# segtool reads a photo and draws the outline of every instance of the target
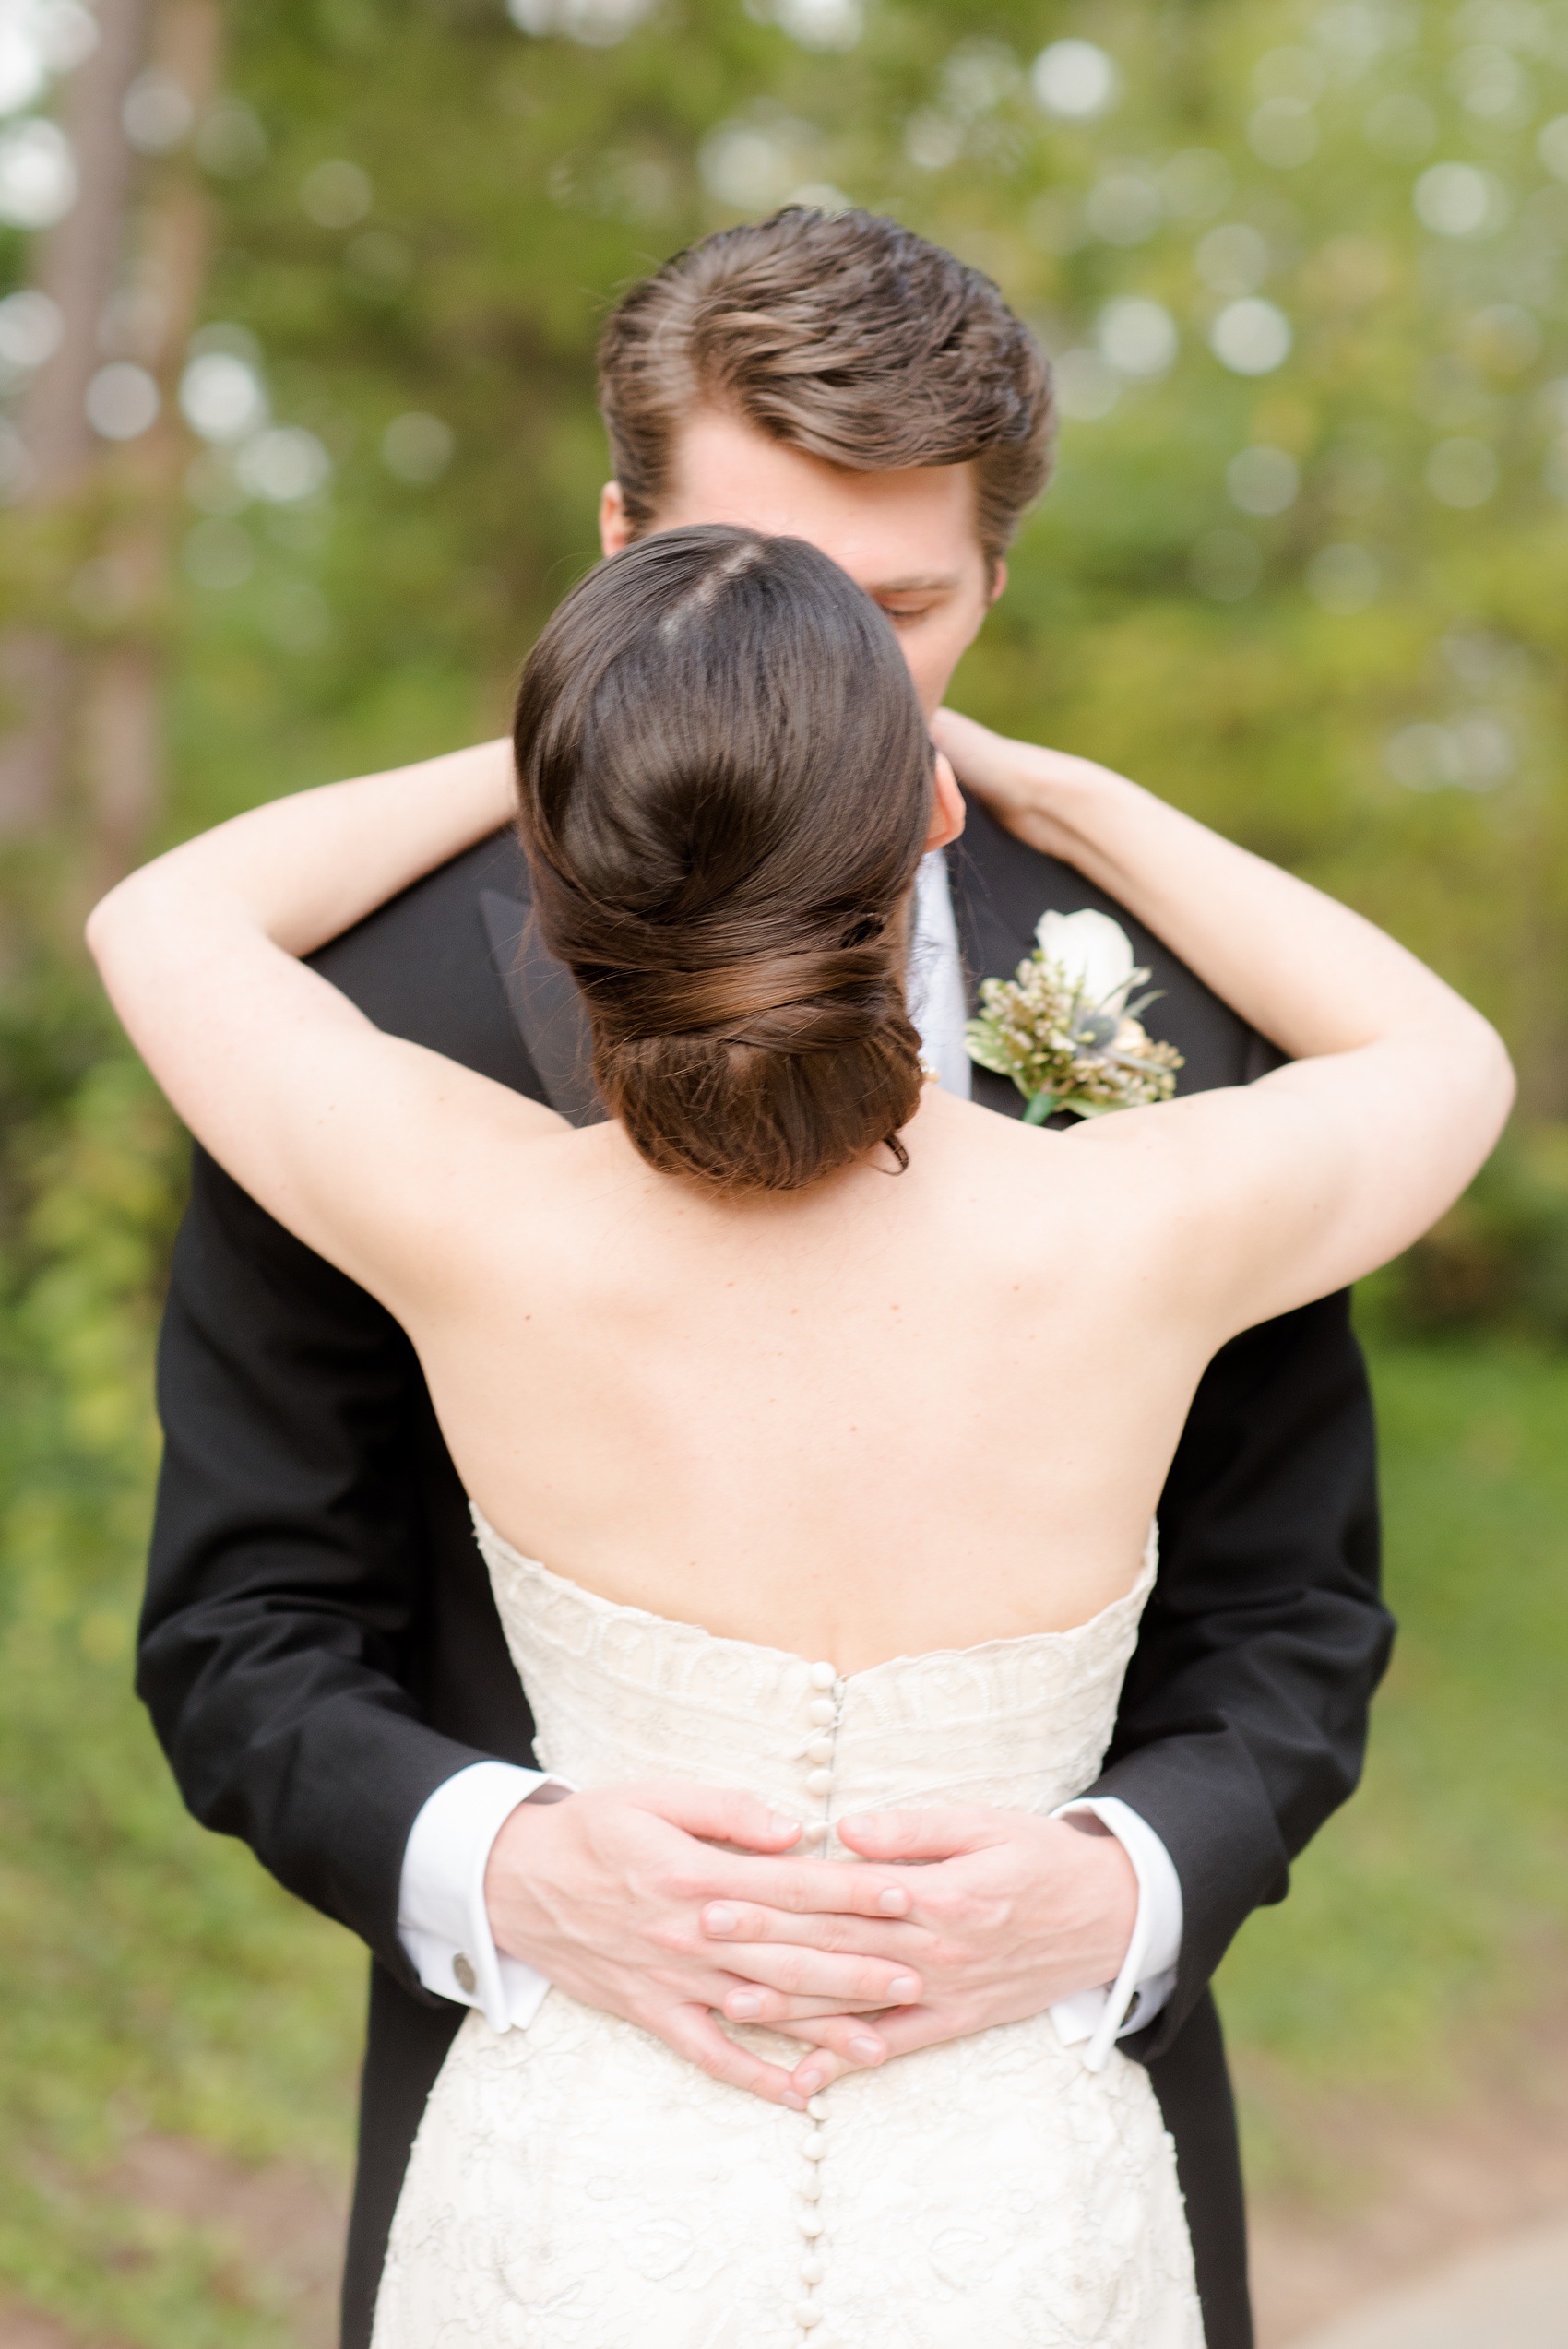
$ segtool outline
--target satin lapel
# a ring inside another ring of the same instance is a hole
[[[481,893],[481,910],[494,963],[505,988],[507,1004],[551,1106],[576,1127],[604,1121],[605,1112],[594,1088],[591,1074],[591,1037],[579,993],[568,971],[543,945],[530,908],[517,898],[489,890]]]
[[[1033,951],[1038,920],[1047,909],[1068,911],[1091,904],[1126,923],[1128,917],[1071,868],[1018,842],[1000,827],[981,805],[969,801],[965,832],[947,851],[968,1002],[973,1009],[982,978],[1012,976],[1018,962]]]

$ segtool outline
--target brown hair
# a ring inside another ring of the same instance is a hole
[[[526,662],[514,721],[521,826],[544,942],[574,972],[591,1016],[594,1074],[604,1102],[651,1166],[725,1192],[798,1190],[886,1142],[902,1166],[897,1133],[914,1113],[920,1092],[919,1043],[903,998],[904,908],[931,820],[933,752],[891,625],[838,566],[806,542],[709,526],[654,535],[597,567],[562,603]]]
[[[990,564],[999,562],[1024,512],[1049,479],[1053,416],[1049,369],[1037,345],[989,279],[893,220],[858,209],[832,215],[790,206],[765,221],[717,232],[678,255],[628,293],[609,320],[599,350],[600,402],[629,521],[637,534],[651,528],[667,489],[676,426],[703,404],[723,406],[773,438],[855,471],[974,462],[979,539]]]

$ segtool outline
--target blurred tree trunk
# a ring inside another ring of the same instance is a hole
[[[21,427],[32,469],[27,497],[32,504],[53,504],[83,484],[98,447],[87,421],[84,395],[101,357],[99,328],[119,272],[134,160],[124,121],[125,100],[145,57],[152,0],[101,0],[96,14],[100,42],[67,81],[62,121],[78,172],[79,192],[73,208],[42,239],[37,283],[59,309],[64,331],[58,349],[33,378],[21,412]]]
[[[62,312],[62,345],[31,383],[20,422],[31,469],[25,501],[36,510],[63,512],[77,503],[101,504],[105,516],[95,543],[76,542],[75,601],[98,632],[97,643],[71,644],[46,629],[15,630],[0,647],[0,681],[23,706],[23,722],[0,750],[0,831],[39,830],[60,815],[68,781],[80,781],[88,834],[80,877],[87,895],[96,895],[132,862],[161,801],[163,649],[171,547],[187,446],[176,407],[179,373],[204,289],[209,243],[208,200],[193,164],[183,156],[151,163],[144,200],[132,211],[133,151],[123,121],[125,95],[148,56],[184,90],[197,121],[215,95],[222,33],[220,0],[165,0],[155,15],[150,0],[100,0],[101,45],[72,78],[64,120],[82,180],[75,208],[42,243],[38,283]],[[118,447],[98,440],[87,420],[86,390],[97,367],[113,359],[131,361],[154,375],[162,403],[157,422],[139,437]]]
[[[59,348],[32,379],[19,421],[30,468],[24,501],[36,507],[57,506],[86,486],[97,452],[85,405],[87,387],[100,359],[99,326],[114,285],[123,246],[133,157],[124,123],[124,101],[145,54],[151,0],[99,0],[97,45],[67,81],[62,119],[79,178],[76,205],[39,242],[37,283],[60,311],[63,331]],[[0,680],[18,721],[0,744],[0,832],[28,831],[47,824],[58,810],[68,756],[74,664],[68,646],[45,629],[9,630],[0,648]]]
[[[120,608],[119,628],[89,662],[83,701],[82,773],[91,832],[86,875],[90,895],[109,886],[134,860],[162,801],[164,647],[172,545],[189,445],[177,410],[178,378],[203,295],[210,248],[210,206],[192,163],[183,160],[160,164],[138,222],[118,353],[146,366],[160,385],[160,410],[154,427],[111,459],[109,469],[123,498],[96,558]],[[198,120],[216,92],[222,33],[220,0],[165,0],[158,19],[157,65],[183,88]]]

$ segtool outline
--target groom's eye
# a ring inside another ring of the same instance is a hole
[[[881,607],[895,627],[912,625],[929,617],[935,607],[932,602],[909,603],[884,600]]]

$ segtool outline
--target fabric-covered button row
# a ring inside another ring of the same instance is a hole
[[[809,1732],[799,1756],[808,1765],[804,1777],[804,1789],[811,1797],[823,1802],[833,1791],[832,1760],[843,1684],[832,1664],[819,1661],[809,1667],[808,1679],[813,1693],[805,1708]],[[827,1840],[830,1821],[824,1816],[806,1821],[802,1841],[810,1845],[820,1845]]]
[[[793,2312],[802,2333],[810,2334],[822,2320],[824,2313],[814,2296],[816,2288],[826,2278],[826,2264],[817,2247],[825,2229],[818,2206],[823,2193],[822,2165],[827,2152],[827,2133],[824,2126],[830,2111],[826,2096],[820,2094],[810,2098],[805,2113],[810,2125],[802,2151],[807,2165],[799,2184],[803,2206],[797,2224],[806,2247],[798,2272],[803,2293]]]
[[[807,2132],[802,2148],[804,2167],[799,2182],[800,2204],[798,2226],[805,2247],[797,2275],[803,2294],[795,2306],[794,2316],[803,2336],[809,2338],[823,2320],[823,2312],[815,2295],[826,2275],[826,2264],[818,2248],[825,2229],[820,2212],[824,2185],[822,2166],[828,2150],[826,2098],[820,2094],[810,2098],[806,2108]],[[833,1763],[844,1685],[832,1664],[820,1662],[811,1666],[808,1677],[813,1692],[805,1710],[810,1731],[800,1752],[806,1767],[804,1783],[807,1794],[827,1804],[834,1786]],[[827,1841],[831,1818],[827,1814],[806,1823],[802,1840],[818,1846]]]

